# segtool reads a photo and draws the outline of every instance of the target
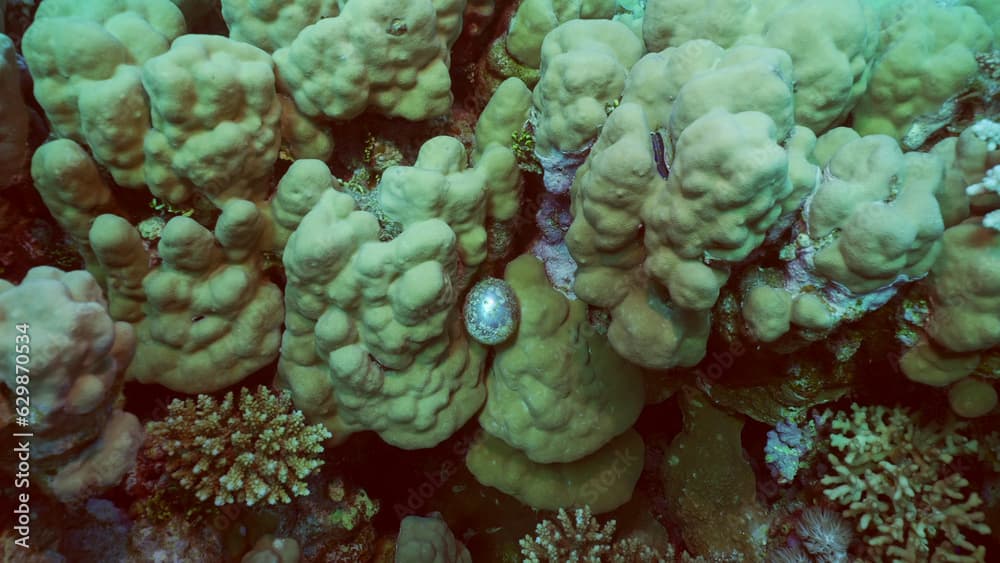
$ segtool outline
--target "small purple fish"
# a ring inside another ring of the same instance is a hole
[[[670,171],[669,167],[665,160],[664,153],[665,149],[663,139],[659,132],[650,132],[653,152],[657,170],[663,179],[668,179]]]

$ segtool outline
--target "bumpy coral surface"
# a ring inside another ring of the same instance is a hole
[[[147,61],[142,69],[142,83],[149,96],[152,126],[144,140],[146,182],[153,194],[176,204],[184,203],[197,193],[221,207],[228,199],[239,198],[255,201],[263,199],[268,189],[266,182],[276,157],[280,142],[279,125],[281,106],[275,93],[273,63],[266,53],[249,45],[221,37],[204,35],[186,35],[173,42],[168,51]]]
[[[426,517],[408,516],[400,523],[400,531],[397,541],[395,561],[399,563],[405,563],[409,561],[418,561],[430,563],[472,563],[472,558],[465,546],[457,541],[445,522],[437,512]]]
[[[217,505],[239,503],[251,506],[260,502],[271,504],[291,502],[292,497],[309,494],[305,479],[325,462],[316,455],[323,452],[322,442],[332,435],[320,425],[307,425],[301,412],[292,408],[289,393],[276,394],[261,386],[254,394],[243,388],[237,401],[231,391],[219,402],[205,394],[186,401],[174,400],[168,407],[168,415],[164,420],[152,422],[147,426],[149,437],[147,455],[153,460],[164,460],[169,475],[201,500],[211,500]]]
[[[24,53],[34,80],[34,92],[57,134],[89,146],[100,163],[108,168],[117,182],[124,186],[139,187],[143,185],[143,139],[150,126],[149,105],[141,80],[141,66],[149,59],[166,52],[172,41],[186,32],[186,25],[180,10],[168,0],[97,0],[93,2],[77,2],[73,0],[48,0],[40,4],[33,23],[24,35]]]
[[[913,2],[884,4],[882,18],[890,23],[884,25],[882,52],[872,70],[870,88],[862,97],[855,111],[854,127],[861,134],[887,134],[899,140],[909,149],[919,148],[930,135],[954,119],[957,108],[956,99],[979,70],[975,56],[988,50],[992,37],[988,22],[971,6],[921,0]],[[934,75],[934,81],[923,80],[930,74]]]
[[[123,218],[113,215],[103,215],[94,222],[90,235],[91,244],[109,278],[108,291],[114,318],[131,322],[136,326],[140,352],[129,368],[129,376],[144,382],[154,382],[189,393],[215,391],[239,381],[276,358],[283,313],[280,290],[264,276],[260,265],[262,258],[257,251],[265,227],[259,209],[246,200],[234,200],[228,205],[217,223],[214,234],[188,217],[175,217],[165,226],[157,248],[161,264],[153,269],[138,232]]]
[[[279,0],[222,0],[221,5],[222,15],[230,29],[230,38],[235,40],[253,45],[271,53],[280,47],[287,47],[304,28],[324,18],[338,16],[343,0],[298,0],[290,2]]]
[[[466,165],[466,150],[454,138],[436,137],[424,143],[414,166],[396,166],[386,169],[378,186],[374,212],[359,210],[353,197],[332,190],[325,193],[289,240],[284,259],[289,282],[285,292],[289,315],[279,367],[282,380],[311,420],[321,420],[341,439],[363,429],[375,430],[389,442],[406,448],[429,447],[445,439],[473,415],[486,396],[481,380],[485,350],[464,331],[459,293],[465,290],[477,270],[492,254],[486,227],[493,222],[509,220],[515,211],[520,179],[512,151],[495,143],[488,145],[472,168]],[[386,220],[400,224],[402,230],[394,237],[384,237]]]
[[[729,266],[748,257],[773,228],[816,179],[816,175],[798,171],[809,145],[793,142],[792,97],[787,56],[779,51],[747,47],[725,52],[708,42],[693,42],[661,54],[651,54],[634,65],[634,88],[626,89],[622,104],[610,115],[583,166],[577,171],[572,190],[574,220],[567,234],[567,246],[579,265],[573,290],[588,304],[609,309],[613,318],[607,334],[614,349],[633,363],[656,368],[693,365],[702,358],[710,325],[710,311],[729,275]],[[643,89],[657,87],[656,77],[668,75],[675,67],[683,67],[689,80],[671,85],[677,96],[661,98]],[[766,87],[744,91],[744,86],[753,81]],[[657,131],[666,128],[666,139]]]
[[[116,485],[133,464],[142,439],[142,428],[133,414],[122,411],[118,405],[125,370],[135,351],[135,337],[131,326],[124,322],[115,322],[109,314],[99,286],[91,275],[81,271],[65,273],[50,267],[39,267],[31,270],[19,286],[0,281],[0,317],[4,322],[0,333],[11,344],[4,353],[0,376],[2,396],[0,426],[13,433],[27,434],[28,454],[31,463],[18,470],[56,498],[67,503],[83,500]],[[30,448],[35,438],[41,442]]]
[[[643,405],[642,372],[630,367],[620,368],[621,359],[590,326],[583,302],[568,300],[548,285],[541,263],[529,256],[521,256],[508,265],[506,275],[521,302],[522,324],[515,339],[499,349],[487,379],[488,399],[479,420],[485,430],[526,454],[532,461],[546,463],[574,461],[595,451],[631,426]]]
[[[96,217],[102,214],[118,211],[113,193],[104,181],[96,164],[83,147],[69,139],[58,139],[44,144],[34,152],[31,162],[31,176],[36,189],[59,225],[66,231],[85,260],[89,271],[99,279],[103,279],[106,274],[101,267],[88,241],[90,228]]]
[[[950,386],[949,394],[954,411],[963,416],[976,417],[988,414],[997,405],[996,372],[983,364],[983,353],[1000,343],[1000,245],[1000,233],[971,221],[950,228],[943,234],[941,255],[931,270],[927,285],[929,292],[929,314],[921,337],[900,359],[901,370],[912,380],[939,387]]]
[[[564,463],[536,463],[519,450],[508,445],[500,439],[486,433],[469,448],[466,465],[479,482],[498,489],[537,509],[556,510],[561,507],[588,505],[597,513],[607,512],[621,506],[631,497],[642,469],[645,451],[642,439],[635,431],[629,430],[617,436],[589,455]]]
[[[343,119],[355,117],[370,106],[385,114],[415,120],[437,116],[447,112],[452,100],[448,68],[450,47],[460,30],[461,13],[464,3],[457,0],[434,2],[429,0],[399,1],[355,0],[348,3],[339,15],[321,20],[303,29],[288,46],[275,51],[274,58],[283,87],[292,94],[298,107],[307,115]]]

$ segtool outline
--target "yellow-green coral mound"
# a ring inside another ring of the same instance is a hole
[[[237,405],[232,392],[227,393],[221,403],[206,394],[185,401],[175,400],[169,405],[167,419],[150,423],[147,428],[151,444],[147,452],[151,459],[165,459],[168,474],[201,500],[213,498],[216,506],[238,502],[251,506],[262,500],[269,504],[290,503],[291,497],[309,494],[304,479],[325,462],[315,456],[323,451],[322,441],[332,436],[322,425],[307,426],[302,411],[292,410],[290,393],[275,395],[266,387],[259,387],[254,394],[243,388]]]

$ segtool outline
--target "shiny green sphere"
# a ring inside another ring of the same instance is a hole
[[[511,286],[504,280],[490,277],[479,281],[467,295],[463,311],[467,331],[472,338],[481,343],[490,346],[502,343],[512,336],[517,329],[520,318],[520,309],[518,300]]]

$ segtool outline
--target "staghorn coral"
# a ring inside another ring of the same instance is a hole
[[[307,426],[302,412],[291,409],[291,399],[288,393],[274,395],[267,387],[259,387],[254,394],[243,388],[237,405],[232,392],[227,393],[221,403],[206,394],[186,401],[174,400],[168,407],[168,417],[162,421],[151,422],[147,427],[151,442],[146,454],[153,459],[166,459],[166,469],[172,477],[202,500],[213,498],[216,505],[239,502],[251,506],[262,500],[270,504],[291,502],[291,496],[303,496],[309,492],[303,480],[324,463],[316,454],[323,452],[322,441],[333,436],[321,425]]]
[[[953,467],[957,457],[976,454],[979,445],[959,432],[966,427],[961,422],[950,427],[923,426],[907,410],[877,406],[863,407],[853,404],[850,413],[838,412],[832,420],[829,443],[833,451],[826,456],[833,470],[821,479],[826,497],[842,506],[843,517],[856,520],[856,528],[871,560],[981,562],[985,560],[985,548],[975,545],[966,533],[990,534],[990,527],[985,524],[979,495],[969,490],[969,481]]]

